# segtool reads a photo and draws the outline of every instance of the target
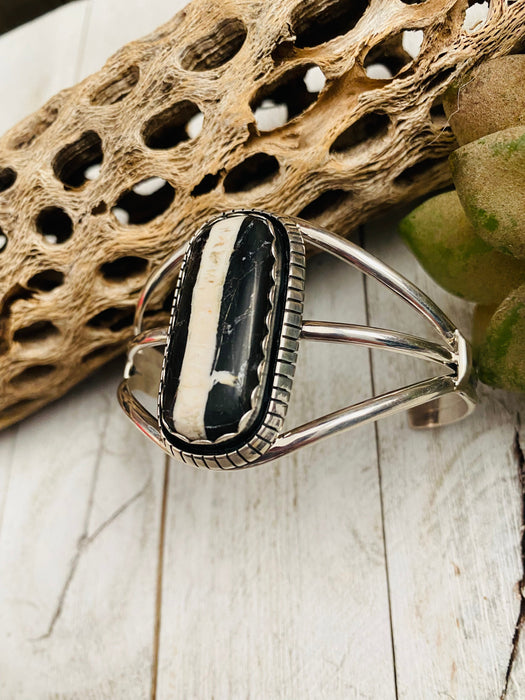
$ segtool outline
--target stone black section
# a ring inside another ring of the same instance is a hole
[[[160,426],[165,439],[176,448],[197,455],[212,455],[235,451],[251,440],[263,423],[270,401],[282,327],[287,288],[290,252],[288,234],[278,219],[252,213],[242,226],[234,254],[238,263],[242,263],[243,249],[252,241],[261,250],[252,249],[251,264],[246,268],[247,274],[240,272],[233,275],[233,259],[225,287],[225,294],[231,303],[224,299],[221,309],[216,366],[219,371],[225,369],[235,374],[246,358],[246,343],[252,343],[253,357],[248,362],[244,389],[233,396],[233,405],[226,409],[226,405],[232,398],[228,387],[216,385],[210,394],[205,417],[211,436],[235,431],[240,418],[251,405],[251,393],[258,382],[257,368],[262,359],[262,340],[265,333],[269,332],[268,347],[261,374],[262,383],[257,407],[248,423],[238,435],[214,444],[201,445],[187,442],[174,435],[173,409],[186,341],[187,329],[184,319],[188,319],[193,289],[204,244],[200,237],[209,235],[209,227],[193,242],[178,300],[173,310],[167,354],[164,384],[161,388]],[[268,302],[269,285],[276,283],[274,306],[270,309]],[[265,218],[273,225],[275,236],[275,259],[271,253],[271,230],[266,223]],[[229,338],[228,328],[239,329],[239,340]],[[268,278],[268,262],[273,265],[273,275]],[[250,318],[258,330],[250,330]],[[268,312],[269,329],[265,326]],[[227,412],[220,417],[223,408]],[[241,307],[249,313],[240,312]]]
[[[234,248],[224,286],[216,343],[216,353],[213,370],[217,372],[225,371],[238,378],[234,385],[216,383],[209,394],[204,420],[208,439],[213,441],[226,434],[237,432],[242,416],[252,408],[251,397],[253,390],[259,385],[258,368],[263,358],[263,341],[269,330],[266,325],[266,317],[271,307],[269,297],[271,289],[274,285],[272,271],[275,261],[272,252],[274,236],[266,221],[258,217],[248,215],[242,224]],[[256,418],[256,411],[250,422]]]
[[[173,412],[178,385],[187,342],[188,325],[191,309],[193,291],[201,260],[202,252],[207,241],[211,229],[207,228],[195,239],[186,253],[182,279],[179,293],[175,300],[176,305],[172,310],[170,325],[170,340],[166,349],[167,353],[164,374],[164,381],[161,400],[162,412],[162,424],[166,426],[168,432],[174,432],[173,417]]]

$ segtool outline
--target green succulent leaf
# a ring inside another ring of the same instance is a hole
[[[525,392],[525,284],[511,293],[499,306],[488,323],[485,338],[477,350],[478,369],[480,378],[484,383],[497,387],[515,391]]]
[[[443,104],[445,112],[459,144],[463,145],[487,135],[510,127],[525,123],[525,55],[515,54],[495,58],[480,64],[471,71],[462,75],[449,87],[444,96]]]
[[[525,125],[520,125],[490,134],[463,146],[452,153],[450,159],[453,177],[459,197],[466,213],[476,233],[490,245],[502,252],[525,259]]]
[[[484,305],[497,304],[514,288],[525,281],[525,261],[521,261],[496,250],[483,239],[477,235],[465,214],[456,192],[452,191],[438,195],[426,201],[401,221],[399,228],[401,235],[429,274],[444,288],[455,295]]]

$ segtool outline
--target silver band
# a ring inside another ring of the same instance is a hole
[[[164,348],[168,343],[169,328],[143,330],[144,313],[154,302],[158,304],[160,295],[176,286],[181,263],[186,253],[187,245],[178,250],[158,269],[151,275],[140,296],[135,313],[135,337],[130,344],[123,380],[118,388],[118,397],[123,410],[142,432],[166,452],[198,466],[229,469],[250,466],[267,462],[342,431],[403,410],[408,410],[411,427],[420,428],[435,427],[456,421],[466,416],[474,409],[476,402],[475,383],[470,346],[456,327],[428,296],[406,279],[357,245],[304,221],[289,217],[276,217],[288,229],[300,234],[304,244],[334,255],[385,286],[409,304],[431,324],[440,339],[434,342],[408,334],[387,330],[353,325],[303,320],[299,337],[301,342],[307,340],[355,344],[407,354],[415,359],[424,359],[442,366],[442,372],[437,376],[339,410],[289,431],[277,435],[265,452],[235,463],[219,458],[210,459],[179,453],[166,441],[154,408],[148,409],[136,394],[141,392],[154,398],[158,395]]]

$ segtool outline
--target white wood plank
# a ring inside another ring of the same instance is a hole
[[[114,395],[121,368],[121,361],[28,421],[0,436],[0,506],[3,510],[0,544],[0,697],[10,698],[114,698],[149,697],[155,651],[156,594],[164,459],[123,417]],[[86,3],[75,3],[17,30],[0,41],[0,52],[9,57],[23,55],[24,47],[41,41],[40,53],[30,54],[34,91],[29,89],[23,68],[14,79],[2,73],[2,92],[13,111],[2,115],[11,124],[25,112],[35,110],[46,97],[77,79],[87,9]],[[91,41],[84,56],[98,54],[96,39]],[[101,64],[106,56],[103,45],[98,56]]]
[[[378,479],[373,428],[369,426],[285,458],[278,463],[233,474],[197,472],[172,462],[170,473],[159,666],[159,698],[327,698],[391,698],[395,695]],[[303,344],[288,424],[298,423],[371,395],[367,351],[319,344]],[[307,284],[307,317],[364,321],[363,287],[359,275],[352,275],[348,267],[324,256],[310,262]]]
[[[0,134],[5,131],[27,115],[39,108],[58,91],[75,83],[77,79],[79,49],[81,45],[84,22],[88,8],[88,0],[77,0],[22,26],[0,37],[0,92],[1,98],[0,121]]]
[[[26,115],[34,111],[56,92],[74,82],[77,60],[70,60],[72,55],[76,59],[86,16],[88,0],[78,0],[70,4],[22,26],[0,37],[0,89],[2,97],[2,108],[0,112],[0,132],[4,131]],[[0,436],[0,444],[0,533],[3,519],[3,513],[13,462],[13,456],[18,428],[14,427]],[[63,38],[61,42],[56,41],[57,34]]]
[[[116,370],[114,366],[52,407],[25,422],[19,428],[12,461],[12,472],[5,506],[0,553],[0,665],[0,696],[7,698],[46,698],[60,694],[66,697],[145,697],[149,696],[153,651],[159,522],[162,479],[162,460],[131,426],[124,422],[115,404]]]
[[[378,426],[387,554],[390,581],[398,690],[400,698],[445,697],[473,699],[501,697],[521,601],[515,584],[523,577],[520,547],[521,491],[513,445],[518,407],[525,408],[523,399],[483,389],[482,402],[473,416],[463,423],[436,431],[410,432],[403,415],[379,422]],[[427,277],[395,235],[392,224],[384,222],[367,228],[367,244],[372,251],[426,290],[463,329],[468,329],[469,308],[441,290]],[[367,284],[371,324],[412,331],[423,329],[413,312],[375,284]],[[414,380],[417,364],[396,355],[376,353],[373,359],[373,374],[378,393]]]

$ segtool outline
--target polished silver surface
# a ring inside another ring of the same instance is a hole
[[[323,229],[315,227],[304,221],[294,219],[302,233],[304,241],[318,249],[327,252],[348,263],[368,276],[376,280],[394,292],[429,321],[443,338],[447,342],[451,339],[457,330],[455,326],[428,296],[407,279],[357,245]]]
[[[171,287],[173,289],[178,278],[181,263],[184,257],[187,245],[181,247],[171,256],[156,270],[151,275],[141,293],[136,308],[134,320],[134,331],[136,335],[140,334],[142,329],[144,314],[148,306],[155,300],[155,296],[163,292],[167,293]]]
[[[441,345],[412,335],[394,331],[350,324],[339,324],[331,322],[303,321],[301,335],[302,339],[326,342],[346,343],[362,345],[366,347],[383,349],[405,354],[435,362],[451,367],[454,362],[454,355],[450,348]]]
[[[441,365],[443,374],[336,411],[285,433],[281,433],[289,396],[294,367],[288,362],[276,370],[266,430],[262,440],[244,450],[238,457],[230,455],[196,456],[189,451],[182,453],[166,443],[161,433],[155,410],[146,408],[137,395],[141,393],[155,398],[158,393],[164,348],[168,339],[167,328],[143,331],[142,327],[145,311],[160,294],[177,287],[178,273],[186,248],[179,249],[149,279],[138,301],[135,318],[135,337],[130,345],[123,379],[118,390],[119,400],[125,412],[141,431],[167,453],[193,465],[216,469],[237,469],[268,462],[337,433],[403,410],[408,410],[410,425],[415,428],[435,427],[456,421],[469,414],[476,405],[476,381],[469,344],[454,325],[427,295],[405,278],[358,246],[305,221],[289,217],[279,217],[291,237],[293,250],[301,249],[303,243],[334,255],[385,286],[418,311],[432,326],[440,339],[434,342],[407,333],[348,324],[341,324],[319,321],[303,321],[300,330],[300,341],[316,341],[354,344],[397,352]],[[292,287],[284,312],[287,323],[297,323],[296,315],[290,310],[294,303],[302,303],[303,288],[300,284],[297,289]],[[281,354],[295,352],[284,336],[281,340]],[[264,212],[241,210],[255,214]]]

